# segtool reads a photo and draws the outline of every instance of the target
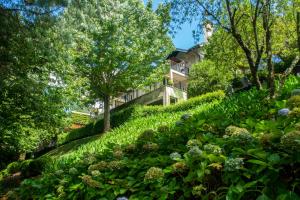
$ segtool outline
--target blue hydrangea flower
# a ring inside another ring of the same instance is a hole
[[[278,112],[278,115],[281,116],[287,116],[289,114],[290,110],[287,108],[282,108],[284,109],[280,109]]]

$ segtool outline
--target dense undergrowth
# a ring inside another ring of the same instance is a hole
[[[228,97],[223,100],[212,103],[204,102],[199,106],[180,111],[149,113],[143,117],[132,118],[125,123],[99,139],[85,144],[78,148],[64,154],[48,154],[43,158],[52,158],[54,162],[48,162],[43,174],[39,177],[23,181],[20,187],[9,192],[8,196],[12,198],[29,199],[110,199],[175,199],[226,199],[230,200],[243,199],[253,199],[266,200],[270,199],[287,200],[299,199],[300,189],[300,96],[295,95],[291,97],[291,90],[300,87],[300,79],[290,78],[276,100],[268,100],[268,92],[253,90]]]

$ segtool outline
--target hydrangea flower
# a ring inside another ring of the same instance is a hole
[[[93,180],[91,176],[87,175],[83,175],[85,176],[79,177],[81,178],[83,183],[93,188],[98,188],[102,185],[97,181]]]
[[[124,167],[124,163],[121,161],[112,161],[110,162],[109,162],[107,167],[112,170],[119,170],[123,168]]]
[[[202,192],[207,190],[207,188],[206,188],[201,184],[197,186],[195,186],[193,187],[192,194],[196,196],[201,196],[201,194]]]
[[[174,152],[170,154],[170,158],[173,160],[177,160],[181,159],[181,154],[178,153],[178,152]]]
[[[281,116],[287,116],[289,114],[290,110],[287,108],[282,108],[284,109],[280,109],[278,112],[278,115]]]
[[[128,198],[126,197],[119,197],[115,200],[128,200]]]
[[[93,170],[92,172],[91,170],[91,174],[93,177],[97,177],[101,175],[101,172],[98,170]]]
[[[160,179],[164,177],[164,173],[162,169],[160,168],[155,167],[151,167],[146,173],[144,179],[146,181],[148,181]]]
[[[228,171],[232,172],[238,170],[242,168],[244,163],[242,158],[229,158],[229,159],[225,161],[225,170]]]
[[[187,142],[186,147],[190,149],[191,148],[195,146],[197,146],[197,147],[202,145],[202,143],[198,140],[196,139],[192,139]]]
[[[300,131],[292,131],[286,134],[281,137],[281,143],[284,148],[292,150],[300,151]]]
[[[208,153],[217,154],[221,154],[222,152],[222,150],[219,146],[211,144],[208,144],[204,145],[204,150]]]
[[[78,170],[75,168],[73,167],[69,169],[69,174],[74,175],[78,174]]]
[[[241,128],[233,126],[228,126],[225,131],[226,135],[235,141],[241,144],[248,144],[253,142],[254,140],[254,139],[250,133],[249,133],[247,129],[243,128]]]
[[[128,152],[134,152],[136,149],[136,145],[134,144],[129,144],[125,147],[125,151]]]
[[[228,126],[225,130],[225,134],[230,136],[244,134],[250,134],[247,129],[234,126]]]
[[[188,155],[191,157],[196,158],[201,156],[203,152],[198,148],[200,147],[194,146],[191,148],[190,149],[188,152]]]
[[[108,163],[105,161],[100,161],[99,163],[92,165],[89,166],[88,171],[99,170],[101,171],[102,170],[106,169],[108,167]]]
[[[146,143],[148,144],[144,144],[142,148],[145,150],[150,151],[155,151],[159,149],[159,145],[155,143]]]
[[[182,162],[177,162],[173,164],[172,167],[174,171],[178,172],[182,172],[188,169],[188,165],[187,167],[186,163]]]
[[[122,158],[124,154],[122,150],[116,150],[113,152],[113,156],[118,159],[121,159]]]
[[[60,169],[60,170],[55,171],[55,174],[59,176],[64,174],[64,171]]]

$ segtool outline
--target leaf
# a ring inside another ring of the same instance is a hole
[[[300,197],[295,193],[290,191],[290,192],[285,193],[280,195],[275,199],[277,200],[300,200]]]
[[[265,162],[260,160],[253,159],[248,160],[247,162],[259,165],[263,166],[267,166],[269,165]]]
[[[271,200],[269,197],[264,194],[263,194],[259,196],[256,200]]]

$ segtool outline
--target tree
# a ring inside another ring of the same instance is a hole
[[[155,14],[149,6],[145,7],[142,2],[138,0],[94,1],[87,2],[79,0],[73,3],[64,15],[63,26],[68,26],[72,33],[77,44],[74,51],[77,57],[76,62],[79,67],[84,67],[83,71],[90,81],[91,94],[95,98],[104,100],[104,131],[110,130],[110,101],[119,94],[137,86],[142,84],[146,77],[150,75],[155,69],[165,62],[166,55],[170,52],[171,41],[167,34],[169,20],[167,7],[160,6]]]
[[[196,19],[201,21],[208,20],[212,21],[215,25],[216,29],[221,28],[233,37],[243,52],[251,72],[253,84],[259,89],[262,87],[258,75],[258,69],[265,60],[268,67],[269,75],[269,81],[270,95],[273,96],[275,86],[274,83],[274,69],[272,61],[273,50],[273,43],[274,31],[276,31],[276,24],[278,19],[283,19],[287,12],[291,9],[294,4],[294,1],[289,1],[279,0],[275,1],[263,0],[248,1],[230,0],[216,0],[212,1],[196,0],[183,1],[181,0],[172,0],[171,2],[173,10],[173,14],[176,18],[175,22],[179,24],[187,20],[192,20]]]
[[[219,90],[226,90],[227,88],[230,84],[233,77],[232,72],[233,71],[228,70],[228,68],[220,65],[216,65],[213,61],[209,60],[205,60],[192,65],[189,75],[189,80],[188,95],[191,96],[197,96],[205,93],[214,91]]]
[[[20,153],[32,152],[47,143],[60,132],[64,126],[66,113],[64,110],[69,107],[70,88],[57,85],[51,85],[50,74],[54,74],[63,84],[67,84],[70,79],[71,66],[66,61],[64,51],[61,51],[62,44],[54,27],[56,22],[57,12],[54,16],[51,12],[45,12],[49,8],[36,5],[30,5],[29,7],[21,2],[14,1],[21,4],[7,4],[0,2],[0,24],[1,28],[0,41],[0,160],[4,162],[14,160]]]

